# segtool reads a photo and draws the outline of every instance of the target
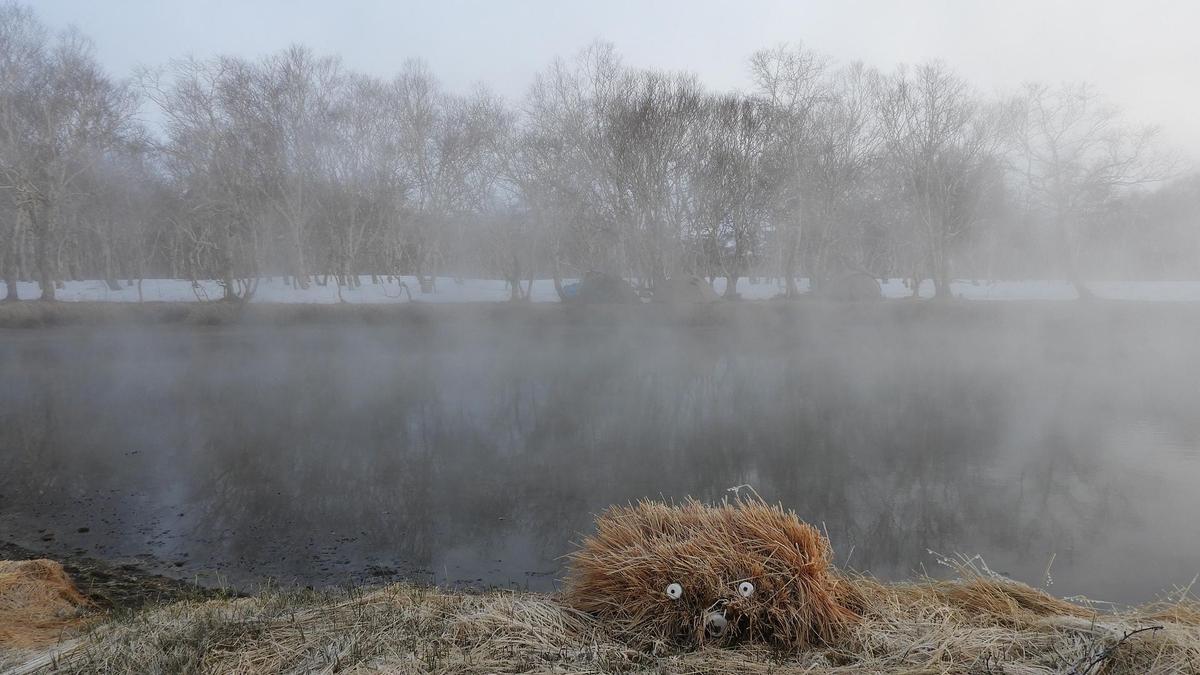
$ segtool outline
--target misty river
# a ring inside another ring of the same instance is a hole
[[[319,585],[404,578],[436,583],[555,589],[564,556],[605,506],[646,497],[719,499],[746,484],[829,532],[841,564],[889,578],[947,574],[938,556],[979,555],[992,570],[1064,595],[1082,593],[1117,602],[1146,601],[1200,573],[1200,314],[1195,309],[1096,303],[935,305],[897,302],[857,307],[746,308],[701,320],[673,319],[648,306],[601,318],[557,309],[502,312],[450,307],[413,322],[60,327],[0,331],[0,536],[51,555],[70,551],[114,561],[132,560],[173,576],[252,587],[271,577],[285,584]]]

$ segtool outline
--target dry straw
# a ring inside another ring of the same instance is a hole
[[[821,533],[791,512],[755,499],[738,499],[710,507],[692,499],[678,506],[648,501],[608,509],[597,518],[595,531],[570,558],[570,573],[564,599],[570,606],[604,621],[609,627],[641,648],[734,643],[745,640],[769,643],[778,648],[795,649],[833,643],[858,621],[858,615],[845,604],[850,593],[845,582],[831,569],[831,545]]]
[[[605,623],[545,595],[501,592],[474,594],[399,585],[352,595],[270,593],[243,600],[177,603],[92,627],[74,646],[27,672],[17,663],[14,672],[105,673],[418,673],[481,673],[544,672],[577,673],[960,673],[1069,673],[1095,675],[1200,674],[1200,606],[1182,595],[1146,609],[1101,613],[1067,602],[1065,615],[1053,610],[1058,601],[1026,586],[983,576],[964,568],[965,579],[891,585],[864,578],[847,579],[863,618],[835,643],[784,653],[752,641],[730,648],[679,649],[656,654],[632,646]]]
[[[78,591],[60,564],[50,560],[33,560],[29,561],[0,561],[0,649],[10,649],[35,647],[54,642],[67,631],[81,625],[89,603]]]

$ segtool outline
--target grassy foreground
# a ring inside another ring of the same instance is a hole
[[[48,650],[0,653],[0,669],[7,672],[104,673],[408,673],[412,672],[471,673],[551,672],[568,673],[1064,673],[1085,674],[1200,673],[1200,604],[1184,590],[1162,603],[1117,612],[1060,600],[1028,586],[968,571],[960,580],[884,584],[865,577],[848,580],[865,601],[866,615],[860,625],[839,644],[799,653],[778,653],[763,645],[748,644],[735,648],[680,651],[665,645],[650,651],[634,650],[608,635],[603,624],[560,605],[553,596],[506,592],[469,593],[401,585],[339,592],[266,592],[250,598],[185,601],[102,618]]]

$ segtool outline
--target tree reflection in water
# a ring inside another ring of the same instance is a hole
[[[931,551],[981,553],[994,568],[1038,584],[1052,554],[1058,592],[1091,592],[1114,600],[1140,600],[1194,572],[1185,561],[1200,558],[1200,537],[1180,537],[1169,528],[1196,526],[1160,517],[1200,507],[1181,477],[1199,473],[1195,451],[1200,422],[1186,412],[1198,393],[1186,377],[1200,359],[1184,342],[1162,337],[1147,350],[1145,334],[1125,329],[1094,335],[1091,321],[1036,312],[1016,325],[962,310],[948,318],[876,316],[862,311],[776,317],[764,331],[722,322],[692,324],[643,320],[520,323],[494,320],[473,325],[253,327],[29,332],[0,337],[0,441],[11,459],[0,483],[0,535],[21,541],[40,528],[55,534],[51,544],[115,558],[148,553],[180,574],[219,572],[241,585],[269,577],[320,585],[393,573],[437,581],[552,587],[560,558],[603,506],[646,497],[720,499],[732,485],[750,484],[767,499],[781,501],[830,532],[841,562],[892,578],[930,570]],[[1116,559],[1132,551],[1165,578],[1118,578]]]

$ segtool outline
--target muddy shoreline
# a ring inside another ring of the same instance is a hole
[[[220,599],[251,596],[269,589],[287,589],[301,591],[370,587],[403,582],[424,585],[442,582],[446,587],[479,590],[489,587],[475,579],[437,580],[430,570],[379,565],[368,565],[360,568],[331,570],[305,583],[292,578],[280,578],[266,570],[252,566],[236,569],[206,569],[200,573],[195,573],[190,562],[165,560],[148,553],[108,558],[88,554],[85,549],[61,543],[56,539],[43,540],[43,545],[0,538],[0,560],[50,559],[62,564],[81,592],[104,611],[135,611],[151,605],[187,600]]]
[[[170,325],[201,327],[231,325],[315,325],[351,322],[373,325],[433,326],[463,320],[545,326],[639,321],[664,324],[700,325],[738,323],[750,319],[767,325],[825,319],[846,320],[887,318],[918,321],[926,317],[952,317],[963,320],[1024,321],[1047,317],[1069,321],[1106,321],[1114,316],[1136,321],[1138,317],[1192,324],[1200,323],[1200,303],[1111,300],[1068,301],[1042,300],[982,301],[973,300],[921,301],[898,299],[844,303],[804,296],[796,300],[748,300],[672,305],[657,303],[569,305],[554,303],[469,302],[444,304],[415,302],[401,305],[359,304],[320,304],[209,302],[201,303],[156,302],[134,303],[87,302],[0,302],[0,329],[34,329],[71,326]]]
[[[149,564],[107,561],[80,554],[64,554],[58,551],[37,551],[6,540],[0,540],[0,560],[26,560],[49,558],[61,563],[80,591],[98,608],[104,611],[135,611],[151,605],[188,600],[230,598],[243,595],[231,589],[207,586],[158,574],[152,569],[158,562],[149,560]]]

